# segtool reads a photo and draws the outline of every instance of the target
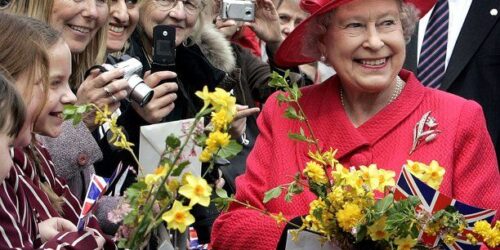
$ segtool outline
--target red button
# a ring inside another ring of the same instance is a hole
[[[78,165],[82,167],[87,165],[89,160],[89,158],[87,154],[85,153],[79,153],[77,160],[78,164]]]
[[[372,163],[372,154],[369,152],[366,152],[362,153],[355,154],[350,158],[350,162],[351,166],[353,166],[358,167],[362,165],[367,166]]]

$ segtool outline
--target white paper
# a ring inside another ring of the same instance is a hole
[[[286,249],[289,250],[341,250],[341,248],[335,245],[331,242],[324,242],[322,243],[321,239],[322,237],[316,234],[306,231],[302,231],[299,233],[296,241],[292,240],[292,236],[290,231],[298,231],[296,230],[288,230],[287,236]]]
[[[181,141],[181,143],[185,141],[191,125],[194,121],[194,119],[186,119],[177,121],[163,123],[144,126],[141,126],[140,135],[139,161],[143,168],[145,174],[153,173],[158,166],[161,155],[165,149],[165,139],[171,134],[176,135]],[[189,159],[190,163],[183,171],[183,173],[190,172],[195,175],[200,176],[201,174],[201,163],[198,158],[201,153],[202,148],[196,145],[191,139],[184,149],[181,156],[181,162]],[[203,130],[203,118],[198,124],[197,131]]]

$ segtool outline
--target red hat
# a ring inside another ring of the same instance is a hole
[[[342,6],[354,0],[301,0],[300,7],[306,11],[312,14],[295,28],[286,38],[278,49],[275,56],[275,62],[278,66],[285,67],[290,67],[314,62],[319,60],[319,56],[304,54],[304,47],[310,38],[308,28],[309,24],[316,18],[340,6]],[[436,0],[403,0],[407,3],[413,4],[420,12],[420,17],[424,16],[435,4]]]

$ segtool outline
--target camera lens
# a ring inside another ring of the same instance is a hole
[[[128,79],[129,99],[133,100],[134,101],[140,105],[141,107],[147,104],[152,99],[154,92],[149,86],[145,84],[142,78],[135,74]]]

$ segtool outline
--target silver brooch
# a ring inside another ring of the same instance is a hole
[[[409,154],[411,155],[421,143],[428,143],[434,140],[441,131],[436,129],[438,125],[435,118],[430,115],[432,111],[427,111],[417,123],[414,128],[413,135],[413,145],[411,150]]]

